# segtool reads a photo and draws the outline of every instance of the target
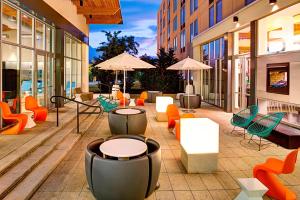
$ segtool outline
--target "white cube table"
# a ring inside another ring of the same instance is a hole
[[[218,161],[219,145],[219,124],[207,118],[181,118],[180,121],[180,132],[181,154],[181,160],[188,173],[210,173],[217,170]]]
[[[241,191],[242,190],[239,195],[234,199],[236,200],[263,200],[263,196],[268,190],[269,189],[258,180],[259,179],[253,178],[242,178],[238,179],[238,182],[241,187]]]
[[[156,99],[156,120],[160,122],[164,122],[168,121],[168,118],[166,112],[168,105],[173,104],[173,99],[172,97],[164,96],[157,96]]]

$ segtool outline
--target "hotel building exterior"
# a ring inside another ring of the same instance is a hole
[[[192,18],[197,14],[198,28],[198,35],[193,38],[190,45],[190,34],[187,34],[186,46],[192,49],[185,54],[177,57],[182,58],[189,56],[212,66],[211,70],[193,72],[192,76],[197,93],[201,93],[205,102],[218,106],[228,112],[235,112],[257,102],[261,114],[279,111],[288,112],[284,121],[294,126],[299,126],[300,94],[300,84],[298,76],[300,75],[300,0],[279,0],[275,1],[265,0],[199,0],[197,11],[190,16],[188,9],[186,9],[186,26],[180,31],[190,32]],[[167,47],[167,40],[161,39],[161,31],[163,36],[168,27],[163,28],[160,22],[160,10],[158,16],[158,47]],[[189,7],[191,1],[195,2],[196,0],[178,1],[178,10],[183,5]],[[161,10],[168,8],[168,0],[162,2]],[[171,9],[173,4],[177,0],[170,0]],[[177,34],[170,32],[170,39]],[[166,20],[165,26],[169,25]],[[178,44],[182,43],[178,39]],[[173,48],[171,43],[169,48]],[[172,31],[172,22],[170,24]],[[181,52],[177,51],[177,55]]]
[[[12,110],[17,113],[24,111],[24,98],[29,95],[36,97],[41,105],[51,107],[50,97],[54,95],[60,95],[71,97],[74,87],[81,87],[84,91],[88,91],[88,60],[89,24],[115,24],[122,23],[122,18],[120,8],[119,0],[108,1],[102,0],[98,1],[92,0],[41,0],[37,1],[33,0],[1,0],[1,36],[0,40],[1,50],[0,54],[1,64],[0,77],[1,75],[0,90],[1,100],[9,103]]]

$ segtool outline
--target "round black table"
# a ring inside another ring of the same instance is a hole
[[[142,135],[146,132],[147,122],[146,111],[142,109],[134,108],[120,108],[109,112],[108,116],[109,126],[112,134],[115,135]]]

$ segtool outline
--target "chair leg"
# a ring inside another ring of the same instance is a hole
[[[251,140],[252,140],[253,136],[254,135],[251,135],[251,137],[248,142],[249,144]]]
[[[232,129],[231,134],[235,131],[236,126],[234,126],[233,131]]]

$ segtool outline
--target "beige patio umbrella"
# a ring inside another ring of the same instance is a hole
[[[112,71],[120,70],[124,71],[124,83],[123,92],[125,95],[126,90],[126,73],[127,71],[131,71],[135,69],[147,69],[154,68],[156,67],[144,61],[140,60],[140,59],[129,54],[125,52],[105,61],[96,65],[96,67],[98,67],[102,70],[114,70]],[[125,96],[124,97],[124,103],[125,101]]]
[[[193,70],[198,70],[209,69],[213,68],[203,63],[188,57],[183,60],[180,61],[167,68],[167,70],[187,70],[188,72],[188,85],[189,87],[189,83],[190,71]],[[190,112],[189,98],[190,96],[190,90],[188,90],[188,108],[187,112]]]

